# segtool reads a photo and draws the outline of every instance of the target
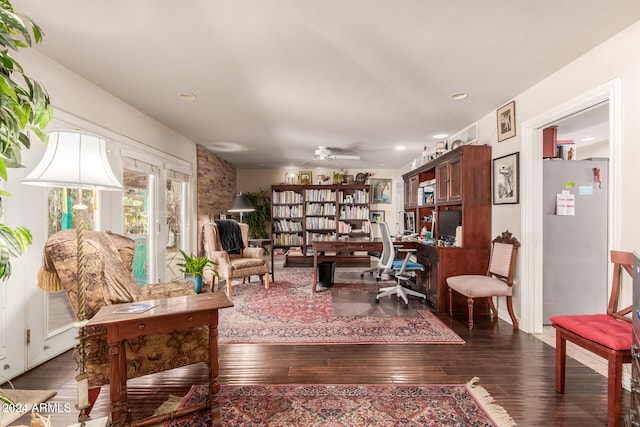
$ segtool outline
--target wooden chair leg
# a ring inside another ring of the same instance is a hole
[[[512,297],[511,296],[507,296],[506,298],[508,311],[512,321],[514,330],[518,330],[519,329],[519,325],[513,309],[512,301]]]
[[[450,317],[453,317],[453,293],[452,288],[449,288],[449,311]]]
[[[563,394],[565,390],[565,382],[566,360],[566,341],[562,335],[562,331],[556,330],[556,392]]]
[[[468,324],[468,329],[471,330],[473,329],[473,309],[474,299],[470,297],[467,298],[468,308],[468,313],[469,317]]]
[[[496,316],[497,318],[497,310],[494,304],[492,296],[488,296],[487,299],[490,310],[490,316],[492,317]]]
[[[620,420],[621,414],[622,386],[622,356],[619,352],[614,354],[610,354],[608,358],[608,419],[607,423],[608,427],[618,426],[622,424]]]
[[[227,297],[231,298],[232,294],[232,280],[231,278],[227,278]]]
[[[269,289],[270,285],[269,276],[269,272],[268,272],[264,274],[264,278],[263,280],[265,285],[265,289]]]

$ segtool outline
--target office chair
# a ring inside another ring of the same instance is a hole
[[[383,252],[367,252],[367,255],[378,259],[375,267],[365,270],[360,274],[362,279],[366,273],[370,273],[372,275],[376,272],[376,281],[380,281],[384,268],[382,265],[381,260],[385,257],[389,256]],[[371,240],[375,239],[372,226],[371,233]]]
[[[410,260],[410,254],[417,251],[414,249],[404,249],[400,246],[393,245],[392,238],[388,226],[385,222],[378,222],[383,243],[383,252],[390,255],[382,262],[383,274],[391,274],[396,281],[395,286],[381,288],[376,296],[375,302],[379,303],[380,298],[386,296],[395,294],[398,298],[402,298],[405,304],[404,307],[408,310],[408,295],[416,296],[420,298],[423,303],[426,303],[426,295],[413,290],[402,285],[409,282],[412,277],[411,272],[426,270],[423,265]],[[404,260],[398,257],[398,253],[405,253]],[[379,259],[383,261],[383,256]]]

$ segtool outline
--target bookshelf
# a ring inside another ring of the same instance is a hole
[[[313,254],[311,244],[313,240],[327,240],[352,236],[363,237],[371,237],[370,210],[370,185],[273,185],[271,189],[272,193],[272,229],[275,250],[286,254],[285,266],[298,266],[313,265]],[[369,265],[369,257],[365,254],[336,254],[337,261],[341,264],[358,265]]]

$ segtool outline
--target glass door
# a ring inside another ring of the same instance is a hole
[[[142,285],[150,282],[153,265],[152,237],[150,233],[150,226],[154,210],[150,206],[153,198],[152,175],[142,172],[125,168],[124,173],[123,213],[124,217],[124,231],[126,235],[135,241],[135,250],[133,262],[133,273],[138,284]]]
[[[189,176],[168,169],[165,184],[166,230],[166,246],[164,275],[163,280],[168,281],[183,277],[183,273],[179,269],[178,264],[182,258],[179,251],[184,250],[188,252],[188,229],[187,203],[189,180]]]

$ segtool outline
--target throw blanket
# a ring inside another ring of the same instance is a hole
[[[230,254],[240,254],[241,250],[243,247],[243,242],[239,224],[233,220],[215,220],[217,226],[220,238],[221,245],[224,251]]]

